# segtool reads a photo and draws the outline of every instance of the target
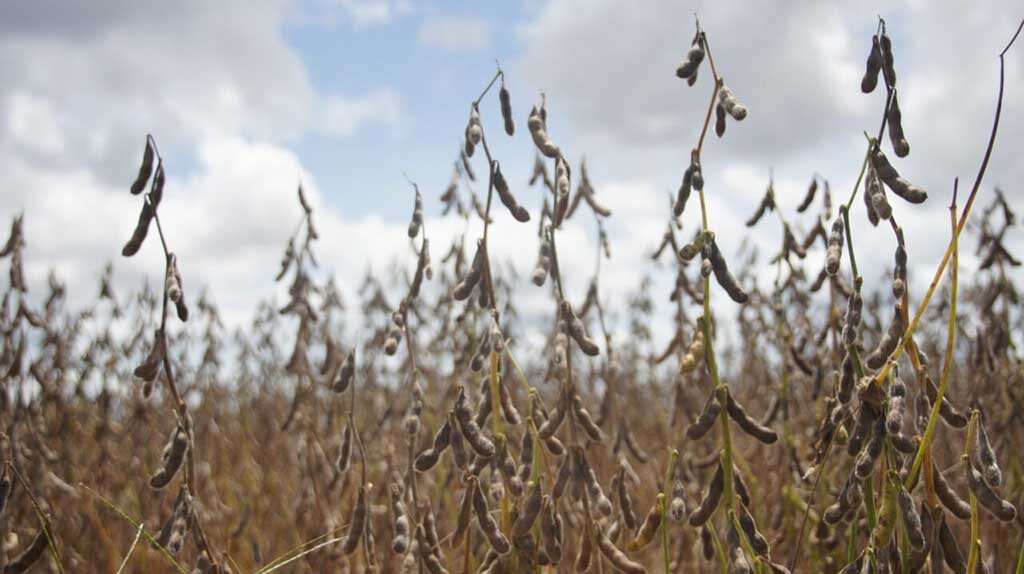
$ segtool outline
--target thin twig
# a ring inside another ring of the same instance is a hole
[[[136,547],[144,530],[144,523],[140,522],[135,536],[133,542],[115,574],[121,574],[126,566]]]

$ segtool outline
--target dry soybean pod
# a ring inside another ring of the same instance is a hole
[[[692,87],[693,83],[691,80],[696,80],[697,70],[700,66],[700,63],[705,55],[705,48],[703,48],[703,41],[700,34],[699,28],[694,36],[689,49],[683,57],[683,59],[676,68],[676,77],[687,81]]]
[[[889,324],[887,330],[879,340],[877,346],[866,358],[866,363],[869,368],[874,369],[879,369],[883,366],[898,344],[904,330],[903,318],[898,306],[894,310],[893,318]]]
[[[753,517],[745,505],[739,505],[739,514],[737,518],[741,528],[751,547],[758,556],[765,557],[769,554],[770,548],[768,542],[758,530]]]
[[[622,442],[626,445],[627,449],[636,460],[641,463],[646,463],[649,461],[650,457],[648,453],[642,449],[634,436],[628,424],[623,424],[621,428],[621,434]]]
[[[591,564],[593,553],[593,544],[591,532],[592,525],[591,521],[587,521],[580,536],[580,540],[578,544],[578,550],[576,559],[574,564],[575,572],[581,573],[589,570]]]
[[[130,191],[132,195],[137,195],[143,191],[151,175],[153,169],[154,155],[154,150],[147,134],[143,159],[139,169],[138,174],[131,186]]]
[[[808,190],[803,199],[797,208],[797,213],[802,213],[807,210],[815,198],[818,187],[817,177],[813,177],[810,186],[809,184]]]
[[[967,416],[953,405],[946,395],[943,398],[939,412],[944,421],[950,426],[954,428],[963,428],[967,426],[968,422]],[[934,404],[938,396],[938,390],[933,380],[925,373],[925,387],[929,401]]]
[[[594,505],[599,513],[607,517],[611,516],[613,509],[610,499],[606,496],[594,470],[585,460],[581,452],[578,457],[584,465],[584,476],[583,481],[591,498],[594,500]]]
[[[160,330],[156,330],[154,337],[154,342],[147,357],[143,363],[136,367],[133,373],[135,376],[147,382],[153,382],[159,374],[164,357],[166,347]]]
[[[540,527],[541,533],[541,539],[545,552],[553,564],[557,564],[561,561],[562,555],[562,546],[560,520],[557,514],[557,504],[550,496],[544,496]]]
[[[767,190],[754,214],[745,222],[745,227],[753,227],[767,211],[774,211],[776,206],[775,204],[773,184],[769,183]]]
[[[538,429],[538,437],[545,440],[554,436],[563,421],[568,407],[565,403],[567,402],[564,393],[563,393],[552,414]]]
[[[494,161],[492,173],[492,185],[497,192],[501,201],[517,221],[526,223],[530,220],[530,215],[526,208],[519,204],[511,192],[508,184],[502,173],[498,162]]]
[[[597,531],[597,541],[598,547],[601,552],[616,569],[627,574],[646,574],[647,570],[643,566],[638,563],[633,561],[614,545],[605,533],[598,528]]]
[[[418,188],[414,188],[415,192],[414,210],[407,231],[408,237],[415,238],[418,234],[423,221],[423,207],[422,198]]]
[[[433,468],[439,460],[442,453],[450,445],[450,438],[452,431],[449,421],[445,420],[444,424],[438,429],[433,438],[432,446],[419,454],[416,458],[414,464],[416,470],[420,472],[426,472]]]
[[[867,59],[865,73],[861,81],[861,91],[866,94],[873,92],[877,85],[879,73],[881,71],[883,60],[880,44],[879,37],[876,35],[872,37],[872,46]]]
[[[659,493],[657,499],[647,514],[636,535],[633,540],[628,543],[627,548],[631,553],[642,549],[649,545],[654,539],[661,525],[663,516],[662,508],[664,505],[664,494]]]
[[[511,546],[508,540],[501,531],[496,521],[490,516],[485,495],[479,485],[479,481],[473,481],[471,486],[474,490],[473,495],[473,506],[480,528],[483,532],[493,550],[499,554],[504,555],[510,552]]]
[[[630,496],[628,487],[626,485],[625,469],[620,467],[616,480],[613,480],[613,489],[617,498],[620,511],[622,516],[622,520],[629,531],[634,531],[637,527],[637,517],[633,505],[632,497]]]
[[[350,555],[357,549],[364,530],[366,525],[368,510],[367,511],[366,489],[366,485],[360,485],[357,495],[355,504],[350,515],[349,523],[349,527],[342,545],[342,550],[345,555]]]
[[[130,257],[136,254],[147,236],[150,223],[153,218],[154,212],[150,204],[147,202],[142,206],[137,224],[130,239],[124,246],[121,253],[125,257]]]
[[[732,521],[732,513],[728,513],[727,540],[727,545],[729,558],[730,570],[731,574],[754,574],[754,570],[745,553],[738,534]]]
[[[696,149],[691,150],[691,162],[690,166],[691,176],[690,175],[692,188],[698,191],[702,191],[704,182],[703,177],[699,151]]]
[[[722,496],[724,484],[723,473],[721,463],[716,467],[716,471],[709,485],[707,492],[696,510],[690,515],[689,520],[690,525],[694,527],[700,527],[708,520],[717,508]]]
[[[465,422],[460,421],[459,426],[464,437],[478,456],[484,459],[489,459],[495,455],[496,449],[493,442],[483,434],[479,426],[471,419]]]
[[[923,203],[927,198],[927,192],[901,177],[885,156],[876,141],[870,155],[870,160],[879,177],[885,185],[889,187],[894,193],[910,203],[917,204]]]
[[[469,528],[473,513],[473,499],[474,495],[476,478],[471,476],[469,479],[471,484],[464,489],[462,500],[460,505],[455,528],[450,538],[450,547],[454,549],[461,545]]]
[[[884,417],[879,416],[874,420],[873,427],[873,433],[866,447],[861,451],[856,460],[854,469],[856,477],[861,480],[866,480],[871,474],[874,468],[875,462],[881,454],[885,444],[886,428]]]
[[[734,466],[733,470],[734,490],[736,494],[744,504],[748,506],[751,504],[751,500],[748,489],[741,475]]]
[[[553,143],[546,130],[546,122],[543,116],[535,105],[531,111],[528,120],[528,127],[535,145],[540,152],[546,157],[550,159],[555,159],[561,157],[561,152],[558,146]]]
[[[968,484],[970,489],[975,495],[979,503],[998,519],[1005,522],[1011,522],[1017,517],[1016,508],[1008,501],[1001,498],[985,481],[982,475],[973,465],[968,462],[967,467]]]
[[[886,417],[886,426],[887,432],[891,435],[895,435],[899,433],[903,425],[903,421],[906,410],[906,387],[901,378],[894,376],[889,387],[889,398],[888,411]],[[895,375],[895,368],[893,371]]]
[[[827,251],[825,268],[828,275],[835,276],[839,271],[844,242],[844,226],[842,214],[833,221],[827,244]],[[845,206],[841,206],[840,211],[845,210]]]
[[[718,92],[720,102],[730,116],[737,121],[741,121],[746,118],[748,114],[748,110],[735,96],[729,87],[722,82]]]
[[[350,465],[353,440],[353,431],[350,421],[346,426],[343,432],[342,441],[339,450],[339,455],[336,464],[339,472],[346,472]]]
[[[559,499],[564,493],[566,488],[573,477],[573,471],[575,464],[573,451],[570,451],[570,454],[563,460],[558,472],[555,482],[552,489],[551,497],[555,500]]]
[[[189,315],[189,311],[183,293],[182,277],[179,270],[177,257],[174,253],[170,253],[168,257],[168,263],[165,283],[167,296],[174,304],[178,318],[183,322],[187,321]]]
[[[939,527],[939,533],[938,538],[946,563],[954,572],[958,574],[966,572],[966,562],[958,543],[947,522],[942,520]]]
[[[875,206],[873,199],[873,194],[869,191],[871,182],[870,171],[869,172],[866,183],[866,191],[862,195],[868,219],[871,225],[877,227],[880,222],[880,218]]]
[[[178,425],[174,430],[169,441],[164,449],[162,457],[162,464],[156,473],[151,476],[149,483],[152,488],[161,489],[167,486],[181,467],[188,447],[189,437],[185,429]]]
[[[879,39],[879,43],[882,59],[882,64],[881,69],[888,87],[892,90],[896,85],[896,75],[894,67],[894,57],[893,57],[891,40],[887,35],[883,23],[881,34]]]
[[[746,303],[749,298],[748,294],[742,288],[730,272],[723,256],[716,243],[716,240],[713,235],[709,240],[705,240],[703,252],[705,257],[710,263],[716,279],[719,284],[727,293],[734,302],[741,304]]]
[[[427,531],[422,523],[416,528],[417,548],[417,553],[421,562],[431,574],[448,574],[436,553],[436,547],[432,547],[429,541]]]
[[[902,299],[906,287],[907,277],[907,270],[908,256],[905,247],[904,237],[902,228],[897,226],[895,231],[897,239],[897,247],[894,254],[894,265],[892,289],[893,296],[897,299]]]
[[[587,335],[582,321],[573,310],[571,305],[568,301],[562,300],[559,307],[563,319],[568,327],[568,333],[574,340],[582,351],[589,356],[593,357],[599,355],[599,348],[595,342]]]
[[[481,381],[480,386],[480,396],[478,402],[476,415],[474,421],[481,428],[485,428],[486,423],[491,413],[493,404],[490,391],[490,377],[485,375]]]
[[[716,117],[715,122],[715,132],[717,137],[722,138],[726,130],[726,118],[727,112],[720,101],[715,108]]]
[[[511,425],[518,426],[521,422],[521,417],[511,397],[504,379],[499,380],[499,405],[501,409],[501,413],[504,420]],[[494,352],[500,353],[499,349]]]
[[[504,78],[504,74],[502,74],[499,96],[500,106],[504,124],[504,128],[508,136],[513,136],[515,129],[510,98],[510,94],[505,84]]]
[[[880,416],[870,404],[861,404],[853,429],[849,436],[847,444],[847,453],[851,456],[855,456],[859,453],[873,426],[875,419]]]
[[[8,562],[4,568],[4,574],[22,574],[28,571],[42,556],[49,546],[49,538],[44,528],[40,528],[29,545],[19,554]]]
[[[705,52],[700,32],[698,31],[693,43],[681,62],[677,67],[676,72],[677,78],[690,80],[689,79],[696,76],[697,71],[705,56]]]
[[[541,510],[543,499],[543,494],[540,482],[533,482],[531,481],[529,485],[529,494],[523,501],[518,515],[512,527],[512,534],[513,538],[521,537],[529,533],[535,522]]]
[[[905,136],[902,124],[902,114],[898,103],[897,90],[893,89],[891,102],[887,117],[887,122],[889,130],[890,141],[896,156],[901,158],[905,157],[909,154],[910,148],[909,143]]]
[[[394,533],[392,545],[393,551],[398,554],[404,554],[409,548],[410,525],[408,513],[402,498],[402,493],[400,488],[395,484],[391,484],[389,490],[393,520],[393,525]]]
[[[711,392],[707,400],[701,413],[695,422],[690,425],[685,433],[690,440],[697,440],[703,437],[713,426],[717,420],[722,407],[715,393]]]
[[[469,120],[465,129],[465,136],[464,149],[467,156],[472,157],[474,153],[476,145],[480,144],[483,135],[478,107],[475,101],[471,106],[471,112]]]
[[[347,356],[341,367],[337,379],[333,382],[332,389],[335,393],[342,393],[347,389],[353,378],[355,370],[355,349],[353,348]]]
[[[697,330],[693,339],[687,349],[686,353],[681,360],[679,368],[679,373],[683,374],[693,372],[704,358],[705,352],[704,353],[705,345],[703,330]]]
[[[837,497],[835,502],[826,509],[822,516],[823,521],[828,524],[838,524],[861,500],[860,483],[852,473],[851,473]]]
[[[603,442],[604,437],[603,432],[597,424],[588,410],[583,407],[581,399],[578,394],[574,393],[572,402],[575,415],[575,419],[590,439],[595,442]]]
[[[944,513],[937,507],[933,509],[936,516],[933,520],[935,523],[933,527],[934,531],[931,538],[929,555],[931,562],[930,574],[942,574],[944,570],[943,564],[946,562],[944,554],[944,548],[940,540],[941,529],[945,521]]]
[[[976,434],[975,451],[974,455],[976,463],[983,472],[983,477],[986,483],[994,487],[1002,486],[1003,480],[1003,476],[1000,468],[998,465],[995,454],[990,442],[988,433],[984,421],[979,418],[978,431]]]
[[[13,489],[13,482],[10,477],[9,473],[5,467],[2,473],[0,473],[0,516],[2,516]]]
[[[515,498],[519,498],[523,493],[523,483],[518,475],[518,470],[510,451],[508,442],[503,435],[499,435],[498,439],[499,445],[498,456],[495,462],[509,489],[510,494]]]
[[[165,173],[161,163],[158,163],[153,179],[149,194],[149,201],[155,211],[157,209],[162,199],[163,190],[165,183]]]
[[[470,369],[474,372],[479,372],[483,370],[486,362],[489,358],[491,353],[492,347],[491,331],[484,331],[470,364]]]
[[[675,200],[673,204],[673,215],[678,218],[684,213],[685,207],[691,194],[693,186],[692,183],[692,169],[688,166],[684,173],[682,181]]]
[[[151,546],[155,549],[162,546],[170,550],[169,545],[178,517],[184,512],[188,496],[186,484],[182,483],[179,488],[178,494],[172,507],[171,513],[161,527],[156,536],[153,540]]]
[[[970,505],[955,492],[946,480],[943,475],[933,463],[931,471],[934,490],[940,502],[955,516],[961,520],[969,520],[971,516]]]
[[[453,289],[452,295],[455,300],[460,301],[467,299],[471,294],[482,276],[484,263],[484,250],[482,241],[478,241],[476,251],[469,270],[466,275]]]
[[[706,524],[700,528],[701,549],[702,555],[705,561],[710,561],[714,559],[715,553],[715,544],[710,530]]]
[[[899,484],[898,503],[900,512],[905,528],[908,539],[912,547],[916,550],[921,550],[925,548],[926,541],[921,519],[910,493]]]
[[[858,337],[861,324],[863,307],[863,298],[861,294],[862,281],[861,277],[857,277],[854,285],[854,289],[849,298],[844,324],[842,330],[842,337],[844,345],[848,347],[856,344]]]
[[[762,425],[747,414],[741,405],[733,398],[731,394],[726,394],[727,406],[727,410],[729,415],[743,431],[765,444],[772,444],[777,441],[778,437],[777,433],[771,429]]]

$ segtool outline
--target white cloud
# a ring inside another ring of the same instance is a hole
[[[885,91],[863,96],[858,88],[878,12],[853,4],[802,4],[785,7],[700,1],[696,6],[720,74],[752,112],[743,123],[730,122],[724,139],[708,134],[702,156],[713,227],[734,247],[748,234],[764,260],[778,251],[779,225],[774,215],[750,231],[741,224],[755,209],[773,170],[777,198],[793,226],[809,229],[814,216],[793,213],[814,171],[831,181],[834,206],[848,197],[864,155],[864,131],[877,131]],[[659,191],[650,196],[660,217],[620,219],[614,228],[644,226],[652,247],[661,235],[668,212],[663,190],[675,190],[700,130],[711,89],[708,62],[703,63],[697,85],[691,89],[673,73],[693,34],[693,7],[665,0],[636,11],[630,4],[598,0],[583,9],[571,2],[541,3],[520,32],[525,51],[511,69],[511,77],[546,93],[552,136],[570,154],[586,152],[592,159],[591,177],[608,182],[608,193],[620,193],[611,182],[637,181],[639,173]],[[891,158],[903,175],[929,190],[931,199],[922,207],[891,200],[908,240],[915,275],[929,281],[946,245],[947,206],[954,176],[961,176],[961,199],[972,181],[989,135],[998,84],[997,55],[1016,28],[1018,8],[1011,3],[967,12],[954,3],[921,4],[894,1],[882,9],[894,44],[904,125],[913,150],[907,159]],[[1014,190],[1024,178],[1024,163],[1015,160],[1024,129],[1013,95],[1024,93],[1023,51],[1008,55],[1003,123],[978,204],[988,204],[992,185]],[[862,272],[871,283],[892,263],[893,237],[888,228],[871,229],[859,198],[853,209]],[[774,269],[758,274],[764,286],[774,278]],[[972,42],[951,43],[948,38],[972,38]],[[646,268],[637,261],[634,276]]]
[[[402,103],[400,96],[391,88],[379,88],[363,96],[347,98],[336,95],[327,96],[322,102],[323,116],[316,129],[333,135],[349,136],[369,124],[395,125],[401,117]]]
[[[56,155],[64,151],[64,140],[56,119],[54,111],[47,101],[33,98],[31,94],[20,92],[14,92],[9,99],[7,113],[7,127],[15,146],[22,147],[28,151],[45,155]]]
[[[414,8],[414,4],[406,0],[320,0],[321,4],[326,8],[333,10],[340,10],[343,18],[357,28],[363,28],[389,25],[399,18],[410,14]],[[334,20],[332,12],[327,12],[320,17],[326,16],[328,20]]]
[[[52,266],[69,281],[71,298],[95,296],[93,283],[106,261],[114,259],[121,288],[136,288],[143,277],[159,279],[156,230],[139,255],[126,261],[118,253],[134,227],[141,202],[126,192],[141,157],[144,134],[155,133],[166,163],[168,177],[162,214],[169,243],[179,253],[188,288],[207,284],[239,321],[247,319],[257,300],[273,292],[272,280],[283,243],[295,222],[284,214],[296,212],[295,187],[301,179],[316,198],[316,181],[286,144],[308,131],[340,138],[353,136],[370,127],[395,125],[403,114],[400,94],[386,85],[365,92],[323,93],[314,88],[299,54],[282,37],[287,4],[278,0],[207,2],[189,0],[176,6],[111,1],[55,11],[43,1],[8,10],[0,24],[0,69],[4,69],[0,90],[0,219],[5,221],[20,211],[26,212],[27,260],[29,279],[39,286]],[[358,2],[349,7],[369,18],[372,3]],[[390,2],[387,13],[402,13],[405,4]]]
[[[432,15],[424,19],[420,25],[417,34],[418,41],[424,46],[453,51],[468,51],[485,49],[489,44],[490,38],[490,31],[488,23],[482,18],[463,16]]]
[[[255,3],[205,3],[153,12],[131,2],[115,9],[81,10],[55,23],[29,13],[0,24],[0,174],[0,223],[25,208],[30,280],[39,285],[52,265],[67,278],[73,296],[94,296],[93,281],[107,259],[114,259],[122,288],[159,275],[159,243],[152,237],[137,257],[126,261],[117,254],[135,223],[140,200],[127,194],[146,132],[157,133],[170,167],[163,215],[169,242],[180,255],[187,290],[207,286],[233,325],[248,320],[256,302],[280,291],[273,283],[281,251],[299,215],[294,189],[301,179],[315,207],[322,240],[316,247],[326,273],[336,272],[344,293],[353,294],[367,265],[382,273],[394,258],[413,266],[404,224],[372,216],[353,220],[320,195],[316,177],[285,144],[304,132],[355,137],[363,130],[400,125],[404,111],[401,95],[384,84],[364,92],[323,93],[315,89],[298,54],[281,38],[282,4],[269,0]],[[518,114],[528,110],[528,88],[546,90],[552,135],[572,158],[587,152],[597,194],[615,213],[608,223],[614,258],[602,264],[602,287],[617,309],[646,272],[656,276],[653,296],[661,309],[675,273],[648,261],[667,224],[668,194],[674,192],[699,129],[710,88],[707,71],[694,89],[672,75],[689,37],[690,10],[674,3],[638,11],[622,3],[594,3],[581,11],[566,3],[545,3],[524,32],[525,54],[508,68]],[[731,85],[753,111],[744,124],[731,124],[724,140],[710,135],[703,154],[709,206],[722,248],[732,262],[745,236],[760,250],[762,262],[778,248],[778,222],[771,216],[752,231],[742,225],[756,205],[774,168],[777,197],[793,225],[807,230],[814,216],[791,213],[814,170],[831,179],[834,204],[848,196],[863,152],[862,129],[877,129],[880,93],[863,96],[856,90],[874,15],[820,5],[785,10],[710,4],[700,9],[717,62]],[[913,296],[930,278],[945,238],[945,207],[953,175],[973,176],[990,125],[997,68],[992,54],[1002,47],[997,11],[964,20],[900,8],[917,19],[907,28],[892,20],[906,128],[915,151],[896,166],[931,191],[933,199],[920,208],[893,201],[914,257]],[[524,313],[551,317],[549,293],[527,282],[537,249],[534,223],[521,226],[499,211],[491,247],[495,260],[511,262],[521,277],[514,299]],[[1013,202],[1024,174],[1014,155],[1023,134],[1013,94],[1022,93],[1021,57],[1011,53],[1004,121],[987,182],[1004,184]],[[585,210],[558,234],[569,299],[582,301],[598,250],[591,216]],[[485,20],[431,15],[417,31],[420,43],[452,50],[488,48],[490,40]],[[869,228],[859,201],[854,212],[862,271],[873,282],[892,259],[891,233]],[[381,26],[412,10],[406,3],[379,0],[338,2],[354,26]],[[437,251],[463,230],[461,222],[428,217],[426,224]],[[700,222],[694,197],[680,237],[689,237]],[[531,149],[522,121],[513,145]],[[717,296],[721,316],[731,317],[737,307]],[[949,37],[976,37],[966,47],[948,42]],[[759,274],[763,286],[774,278],[774,269]],[[469,238],[480,236],[479,222],[472,223]]]
[[[0,63],[6,76],[0,86],[0,109],[8,117],[1,119],[0,149],[11,146],[13,152],[38,154],[46,148],[50,167],[87,167],[108,183],[122,183],[130,175],[125,158],[137,155],[144,133],[156,133],[169,158],[184,164],[197,142],[238,136],[279,142],[291,140],[313,129],[326,129],[331,135],[347,136],[373,122],[394,123],[401,113],[400,96],[386,85],[367,93],[321,93],[313,86],[300,56],[281,36],[286,11],[278,0],[201,2],[184,6],[140,5],[132,3],[121,11],[98,3],[92,8],[103,18],[88,14],[53,22],[50,28],[40,28],[35,5],[23,5],[9,14],[12,23],[0,42]],[[326,109],[330,121],[321,122]],[[32,127],[31,137],[26,137],[26,127]]]

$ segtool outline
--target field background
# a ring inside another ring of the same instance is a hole
[[[526,2],[487,6],[394,0],[262,1],[175,4],[103,1],[75,7],[43,2],[0,8],[0,221],[12,221],[13,250],[3,259],[0,428],[7,480],[19,468],[34,497],[19,483],[0,519],[0,559],[17,556],[39,529],[35,503],[47,514],[60,560],[48,555],[31,571],[116,572],[131,551],[123,571],[170,572],[181,570],[144,538],[133,548],[138,520],[152,533],[167,521],[184,472],[160,492],[147,485],[175,423],[176,402],[162,377],[151,393],[132,371],[145,359],[161,321],[166,260],[155,226],[135,257],[120,256],[143,200],[128,193],[148,132],[159,145],[166,181],[159,211],[162,234],[177,259],[191,316],[184,324],[169,313],[167,335],[177,388],[195,429],[188,470],[200,522],[175,560],[188,572],[206,544],[219,565],[250,573],[316,537],[344,536],[360,482],[359,456],[344,473],[335,464],[347,423],[359,428],[364,446],[377,570],[399,571],[389,487],[409,487],[407,419],[415,365],[424,397],[412,451],[426,449],[463,385],[475,411],[486,372],[470,370],[471,359],[491,323],[486,308],[451,300],[452,289],[465,275],[486,225],[472,204],[488,202],[488,165],[481,149],[469,161],[474,180],[460,157],[469,107],[500,68],[511,97],[516,134],[503,134],[496,84],[479,105],[489,149],[532,221],[518,224],[495,196],[487,245],[502,333],[509,339],[498,371],[520,412],[530,413],[532,387],[549,410],[555,407],[566,375],[555,359],[557,298],[570,301],[601,350],[590,359],[570,340],[575,390],[606,436],[586,447],[587,458],[610,497],[623,457],[638,475],[630,494],[641,522],[673,467],[692,511],[706,492],[723,438],[719,428],[697,441],[683,436],[717,383],[707,361],[677,377],[704,313],[699,259],[685,265],[668,250],[653,259],[669,228],[681,248],[703,225],[697,195],[671,226],[671,205],[704,124],[713,77],[706,61],[694,88],[673,74],[693,38],[696,10],[723,79],[751,112],[719,138],[709,131],[702,152],[706,205],[718,246],[751,299],[739,306],[711,279],[718,377],[756,420],[766,418],[781,440],[764,446],[734,427],[732,457],[753,495],[750,511],[780,564],[799,554],[798,571],[835,572],[868,544],[867,519],[848,548],[848,528],[814,530],[855,463],[845,452],[833,453],[816,488],[814,452],[844,351],[840,338],[848,301],[840,283],[810,290],[826,259],[826,236],[808,242],[807,256],[774,263],[786,224],[799,242],[832,222],[857,183],[868,134],[874,134],[886,102],[884,86],[866,96],[858,87],[880,12],[893,39],[903,121],[913,153],[897,160],[885,136],[882,146],[901,174],[930,193],[922,206],[888,195],[909,253],[906,283],[911,316],[926,293],[950,238],[948,209],[956,176],[962,209],[985,150],[999,87],[999,53],[1016,30],[1020,9],[1008,1],[974,7],[894,1],[872,9],[833,4],[779,8],[657,2],[642,10],[625,3]],[[966,414],[978,408],[1006,477],[999,492],[1018,508],[1024,499],[1021,368],[1021,230],[1024,127],[1016,101],[1024,89],[1024,59],[1012,50],[1006,60],[1002,124],[978,199],[960,242],[958,316],[947,396]],[[556,232],[561,282],[534,286],[542,204],[554,196],[531,179],[537,155],[526,118],[544,98],[548,129],[571,165],[573,194],[584,171],[608,218],[584,204]],[[859,341],[865,355],[874,348],[893,316],[892,271],[896,241],[887,221],[872,227],[859,194],[849,214],[865,302]],[[464,487],[448,452],[435,470],[417,475],[419,498],[430,499],[442,539],[452,532]],[[936,383],[941,380],[951,296],[946,272],[915,334]],[[992,572],[1012,572],[1020,550],[1022,520],[1004,523],[981,511],[982,555]],[[718,571],[719,563],[701,558],[700,529],[672,522],[668,547],[676,571]],[[966,498],[963,431],[939,423],[931,455]],[[366,549],[346,558],[336,541],[279,571],[322,572],[366,569]],[[585,508],[566,505],[563,572],[576,557]],[[433,277],[404,308],[425,235],[431,242]],[[904,432],[913,437],[920,380],[906,355],[899,370],[910,390]],[[323,375],[355,352],[354,386],[336,395]],[[497,428],[494,415],[483,425],[486,435],[506,434],[515,455],[528,424]],[[659,541],[628,555],[654,572],[664,569]],[[563,459],[546,451],[536,462],[548,492]],[[397,310],[407,320],[394,357],[385,353]],[[416,186],[422,195],[422,234],[409,238]],[[770,185],[778,209],[747,226]],[[488,547],[474,529],[469,562],[476,567]],[[449,571],[463,571],[464,550],[444,548]],[[969,523],[949,519],[966,556]],[[809,209],[796,211],[812,181],[820,189]],[[506,520],[509,500],[499,492],[490,507]],[[302,257],[280,271],[289,240]],[[843,252],[840,280],[852,284],[848,253]],[[577,441],[575,426],[558,431],[567,446]],[[486,492],[499,475],[488,470],[480,477]],[[726,543],[721,512],[712,520]],[[801,536],[806,501],[814,508]],[[627,434],[643,452],[625,448]]]

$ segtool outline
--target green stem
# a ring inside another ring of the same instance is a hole
[[[849,208],[843,205],[840,209],[841,215],[843,218],[847,247],[850,259],[852,273],[855,283],[858,277],[860,277],[856,261],[849,216]]]
[[[900,566],[902,574],[911,574],[911,552],[906,527],[902,520],[897,521],[898,535],[898,541],[900,552],[901,561]]]
[[[1015,571],[1015,574],[1024,574],[1024,541],[1022,541],[1020,545],[1020,550]]]
[[[852,205],[855,199],[869,160],[870,154],[873,144],[873,142],[869,140],[868,146],[860,170],[858,177],[855,183],[850,197],[846,205],[847,211],[852,208]]]
[[[950,210],[953,230],[952,246],[953,244],[951,278],[950,305],[948,323],[948,332],[946,349],[942,373],[936,399],[932,406],[925,432],[907,477],[905,484],[908,489],[916,480],[925,456],[929,452],[930,444],[936,428],[940,409],[950,378],[955,341],[958,286],[958,239],[956,231],[957,221],[955,205],[955,200]]]
[[[703,325],[705,338],[705,359],[710,368],[714,392],[720,393],[719,400],[723,407],[720,414],[723,445],[721,460],[724,486],[723,493],[727,515],[732,517],[734,513],[734,496],[732,452],[732,445],[727,404],[729,389],[720,379],[717,364],[715,357],[712,330],[712,326],[710,277],[704,277],[703,305],[704,309]],[[703,229],[705,233],[709,232],[708,215],[704,192],[702,189],[699,194]]]
[[[707,528],[711,535],[714,547],[719,559],[721,574],[729,574],[729,562],[723,546],[715,528]]]
[[[856,560],[857,542],[858,529],[856,520],[852,520],[849,527],[847,554],[847,564],[852,563]]]
[[[873,532],[877,523],[877,518],[876,514],[873,487],[873,482],[870,478],[865,480],[862,487],[864,503],[867,516],[869,532]]]

